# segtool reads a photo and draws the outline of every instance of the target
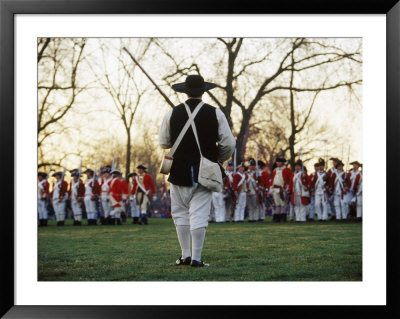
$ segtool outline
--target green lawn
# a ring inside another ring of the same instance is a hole
[[[303,224],[289,223],[272,224],[270,216],[265,223],[220,224],[210,223],[207,232],[202,257],[211,266],[206,268],[195,268],[175,265],[175,261],[180,255],[180,249],[172,219],[150,219],[148,226],[132,225],[129,218],[127,224],[120,226],[70,226],[73,221],[67,220],[65,227],[56,227],[54,221],[50,221],[48,227],[38,229],[38,281],[45,281],[358,281],[362,280],[362,224],[358,223],[316,222]]]

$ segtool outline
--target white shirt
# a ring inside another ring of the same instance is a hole
[[[284,184],[283,173],[282,175],[283,170],[285,167],[283,165],[282,167],[278,167],[276,168],[276,172],[274,178],[273,185],[279,186],[283,186]]]
[[[320,195],[324,193],[323,189],[324,189],[325,184],[323,179],[326,174],[324,171],[319,171],[315,174],[317,174],[317,180],[315,186],[315,193]]]
[[[88,179],[85,184],[85,197],[88,196],[92,196],[92,194],[94,183],[94,179],[92,178],[90,179]]]
[[[75,201],[77,200],[79,187],[80,183],[80,182],[79,178],[76,182],[73,180],[72,179],[71,190],[71,199]]]
[[[216,115],[218,123],[218,132],[217,161],[221,162],[225,161],[230,158],[236,146],[236,142],[233,136],[227,120],[225,116],[221,110],[217,108],[216,111]],[[173,144],[171,140],[170,129],[170,120],[172,113],[173,109],[171,109],[165,116],[162,122],[161,127],[159,133],[159,145],[164,149],[172,148]]]

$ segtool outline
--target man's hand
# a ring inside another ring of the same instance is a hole
[[[92,202],[95,198],[95,196],[93,194],[91,197]]]
[[[157,199],[157,195],[153,195],[153,198],[152,196],[153,201],[156,201]]]

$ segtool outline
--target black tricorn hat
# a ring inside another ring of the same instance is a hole
[[[84,173],[88,173],[88,172],[93,174],[95,172],[91,169],[89,168],[85,170]]]
[[[112,169],[110,173],[112,174],[115,174],[122,175],[122,172],[118,169],[114,169],[113,170]]]
[[[137,173],[136,172],[132,172],[128,174],[128,177],[137,176]]]
[[[62,177],[60,176],[62,176],[62,172],[60,171],[56,172],[52,174],[53,177],[58,176]]]
[[[47,173],[43,172],[38,172],[38,178],[40,176],[44,178],[48,177],[47,176]]]
[[[111,171],[111,166],[107,165],[107,166],[102,167],[100,170],[101,173],[110,173]]]
[[[328,160],[334,160],[332,161],[340,162],[340,160],[338,158],[332,157]]]
[[[145,165],[141,164],[139,165],[135,168],[140,169],[146,170],[147,168]]]
[[[276,160],[276,162],[286,163],[286,159],[283,157],[278,157]]]
[[[228,161],[227,165],[229,166],[233,166],[233,161]]]
[[[266,167],[264,166],[266,165],[263,161],[259,160],[258,160],[257,163],[260,168]]]
[[[340,166],[344,166],[344,163],[343,162],[339,160],[337,165],[336,166],[336,167]]]
[[[74,169],[70,171],[72,177],[73,176],[79,176],[79,170],[78,169]]]
[[[294,164],[294,166],[299,165],[299,166],[303,166],[303,162],[301,160],[297,160]]]
[[[188,75],[185,81],[186,82],[179,83],[172,85],[172,87],[175,91],[188,94],[190,96],[195,96],[193,97],[199,96],[205,92],[216,87],[216,84],[211,83],[209,82],[205,82],[202,76],[198,75]]]
[[[361,163],[357,161],[354,161],[350,163],[352,165],[356,164],[360,166],[361,166]]]
[[[256,162],[252,157],[249,161],[249,165],[254,166],[256,165]]]

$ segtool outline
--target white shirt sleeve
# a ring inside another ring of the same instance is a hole
[[[162,148],[165,149],[171,148],[172,146],[170,131],[170,120],[172,113],[172,108],[165,116],[162,122],[159,133],[159,143]]]
[[[236,146],[236,142],[234,138],[227,120],[224,114],[220,109],[216,109],[216,115],[218,123],[218,161],[222,162],[225,161],[231,157],[234,151]]]

